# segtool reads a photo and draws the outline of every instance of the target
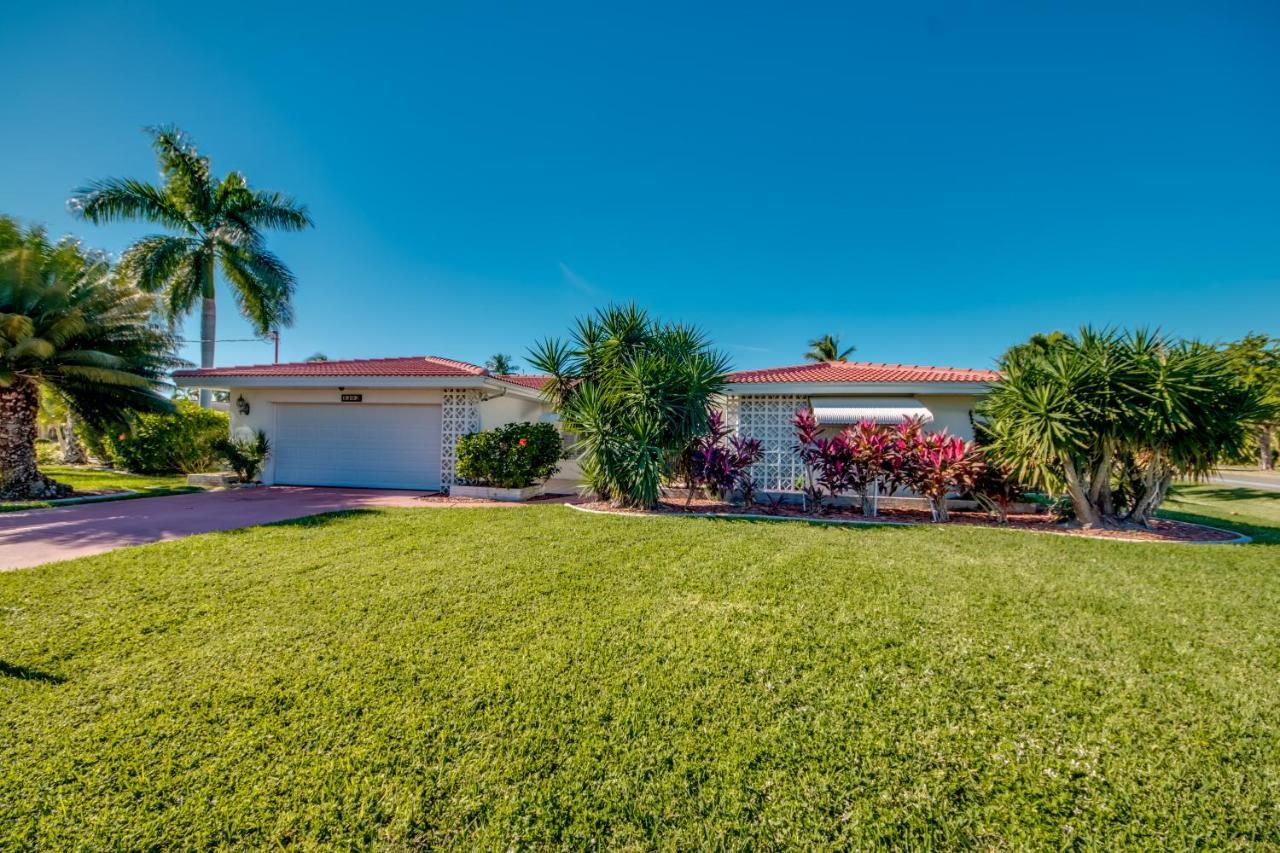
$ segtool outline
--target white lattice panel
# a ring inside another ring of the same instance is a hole
[[[479,403],[479,392],[471,389],[448,389],[443,392],[442,410],[441,473],[441,486],[446,489],[457,483],[456,470],[456,443],[461,437],[480,430]]]
[[[806,397],[787,395],[736,396],[727,397],[725,404],[726,420],[737,434],[758,439],[764,452],[764,460],[751,467],[751,474],[762,491],[779,492],[794,492],[796,479],[804,475],[804,465],[793,450],[796,440],[791,421],[796,411],[809,405]]]

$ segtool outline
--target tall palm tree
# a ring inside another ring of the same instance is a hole
[[[485,367],[492,373],[496,375],[509,375],[515,372],[515,364],[510,354],[496,353],[485,362]]]
[[[23,229],[12,218],[0,217],[0,425],[0,499],[35,499],[60,496],[68,490],[38,472],[35,450],[41,387],[54,394],[76,420],[101,428],[119,425],[129,411],[166,411],[172,405],[159,391],[171,369],[184,363],[174,356],[175,341],[169,329],[154,323],[155,298],[115,279],[105,254],[85,251],[70,238],[51,244],[42,228]]]
[[[215,268],[220,268],[244,315],[261,336],[293,323],[291,299],[296,280],[286,265],[265,247],[263,229],[298,231],[313,226],[305,206],[280,193],[250,188],[243,174],[233,171],[220,180],[213,179],[209,157],[201,156],[187,136],[175,127],[148,128],[164,180],[159,186],[134,179],[107,178],[76,190],[69,203],[73,212],[94,224],[120,220],[145,220],[179,233],[144,236],[124,253],[118,270],[126,281],[147,292],[161,293],[164,311],[172,323],[186,317],[201,300],[201,366],[214,366],[216,327]],[[210,405],[209,390],[200,391],[201,406]]]
[[[829,362],[846,361],[849,355],[856,351],[856,347],[852,345],[843,349],[840,348],[840,335],[826,334],[808,342],[809,351],[804,354],[804,358],[809,361],[822,362]]]

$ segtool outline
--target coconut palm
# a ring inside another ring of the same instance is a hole
[[[496,353],[485,362],[485,367],[492,373],[496,375],[509,375],[515,373],[515,364],[511,355],[500,353]]]
[[[296,280],[287,266],[265,247],[264,229],[299,231],[313,225],[306,208],[278,192],[251,189],[242,173],[232,171],[219,181],[212,177],[210,159],[199,154],[191,141],[177,127],[148,128],[164,180],[159,186],[134,179],[107,178],[76,190],[69,203],[73,212],[94,224],[128,219],[148,221],[178,233],[145,236],[125,251],[118,270],[124,279],[142,290],[161,294],[163,311],[173,323],[190,314],[199,299],[201,306],[201,366],[214,366],[216,329],[215,270],[220,268],[244,315],[261,336],[293,323],[291,299]],[[210,392],[201,390],[202,406],[209,406]]]
[[[852,345],[842,349],[840,348],[840,335],[827,334],[808,342],[810,349],[804,354],[804,358],[809,361],[820,362],[842,362],[847,360],[849,355],[856,351],[856,347]]]
[[[14,219],[0,216],[0,424],[0,499],[36,499],[64,494],[67,489],[43,476],[37,469],[35,443],[41,386],[56,396],[76,420],[97,428],[116,427],[130,411],[168,411],[172,405],[159,391],[169,370],[183,363],[173,355],[175,342],[171,332],[153,322],[155,298],[115,279],[105,254],[86,251],[70,238],[51,244],[42,228],[22,229]]]

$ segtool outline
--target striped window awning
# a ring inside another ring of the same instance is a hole
[[[905,422],[908,418],[918,418],[927,423],[933,421],[933,413],[923,404],[916,399],[904,398],[811,398],[811,404],[818,423],[825,425],[848,425],[867,420],[882,424],[896,424]]]

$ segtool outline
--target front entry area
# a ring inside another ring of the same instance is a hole
[[[321,404],[297,404],[277,403],[274,436],[274,480],[275,484],[375,488],[437,490],[441,484],[441,407],[437,405]]]

